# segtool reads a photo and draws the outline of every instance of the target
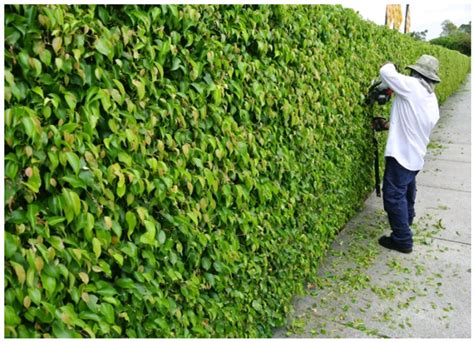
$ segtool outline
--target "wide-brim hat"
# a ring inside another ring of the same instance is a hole
[[[414,70],[423,76],[437,83],[442,82],[438,75],[439,66],[439,62],[435,57],[428,55],[422,55],[416,62],[415,64],[407,66],[407,68]]]

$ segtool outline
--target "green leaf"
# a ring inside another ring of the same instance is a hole
[[[115,322],[115,314],[114,309],[112,305],[108,303],[102,303],[100,307],[100,311],[104,317],[107,323],[112,324],[116,323]]]
[[[79,173],[81,167],[80,158],[73,152],[68,151],[70,152],[65,152],[65,155],[68,162],[73,169],[76,175]]]
[[[179,58],[175,57],[174,59],[173,57],[173,61],[171,71],[174,71],[180,68],[183,68],[181,64],[181,60]]]
[[[121,151],[118,155],[118,158],[120,162],[122,162],[129,167],[132,167],[133,160],[131,156],[129,154],[122,152]]]
[[[168,5],[168,7],[170,10],[172,14],[175,18],[178,18],[179,15],[177,6],[175,5]]]
[[[5,73],[5,79],[8,83],[8,84],[12,86],[16,84],[15,83],[14,77],[10,70],[6,70],[4,71]]]
[[[42,72],[42,67],[41,63],[38,59],[34,58],[30,58],[29,62],[30,64],[30,65],[35,72],[35,76],[38,77]]]
[[[11,180],[15,180],[19,175],[18,174],[18,167],[19,169],[18,163],[9,161],[6,161],[5,166],[5,176],[11,179]]]
[[[51,62],[52,56],[50,51],[46,49],[44,49],[40,54],[39,56],[41,61],[47,66],[49,67],[51,64]]]
[[[19,39],[21,39],[21,34],[19,31],[14,29],[15,28],[5,26],[5,42],[12,46],[16,44]]]
[[[146,208],[142,207],[137,207],[136,210],[141,222],[143,223],[148,217],[149,216],[148,211]]]
[[[57,37],[53,39],[52,44],[53,49],[56,55],[57,55],[60,50],[62,46],[63,41],[61,37]]]
[[[85,190],[87,189],[87,187],[83,180],[80,178],[76,176],[66,176],[62,177],[62,180],[68,183],[74,188],[81,188]]]
[[[113,58],[114,52],[114,48],[112,43],[108,39],[104,38],[97,39],[94,45],[95,49],[101,53],[102,54],[110,58],[110,59]]]
[[[32,87],[32,91],[37,94],[43,98],[44,98],[44,94],[42,89],[39,87],[34,87],[33,89]]]
[[[13,119],[13,109],[12,111],[10,107],[9,109],[6,109],[4,113],[5,121],[6,126],[9,127],[11,126]]]
[[[123,264],[124,259],[122,255],[117,253],[115,253],[111,255],[113,256],[113,257],[122,268]]]
[[[75,59],[78,63],[80,60],[80,59],[82,52],[80,49],[73,49],[72,51]]]
[[[88,284],[89,282],[89,277],[87,273],[83,272],[79,272],[78,275],[81,279],[84,284]]]
[[[193,158],[193,162],[198,168],[202,169],[204,166],[201,160],[202,159],[197,158]]]
[[[112,230],[119,239],[120,239],[122,232],[122,228],[120,224],[118,222],[114,221],[113,220],[112,226]]]
[[[41,280],[43,287],[46,291],[48,296],[51,297],[53,293],[54,293],[56,289],[57,283],[55,278],[47,275],[44,272],[41,276]]]
[[[92,240],[93,250],[95,255],[97,259],[100,257],[102,249],[101,250],[101,245],[100,241],[96,238],[94,237]]]
[[[20,246],[20,241],[18,237],[6,231],[5,232],[5,256],[8,260],[9,259],[13,256]]]
[[[81,208],[81,202],[79,197],[76,192],[73,191],[69,189],[63,188],[62,191],[63,206],[67,221],[69,224],[74,218],[74,217],[79,215]]]
[[[121,278],[116,281],[116,285],[119,287],[127,289],[130,289],[135,287],[135,281],[129,278]]]
[[[125,89],[123,85],[119,80],[115,79],[113,81],[116,85],[120,92],[123,97],[124,95],[125,97],[126,93]]]
[[[213,264],[214,268],[218,273],[222,272],[224,268],[224,264],[223,263],[219,261],[215,261]]]
[[[12,326],[16,326],[20,324],[21,323],[21,319],[15,310],[12,306],[7,305],[4,307],[5,325]]]
[[[58,236],[52,236],[47,240],[56,250],[60,251],[64,250],[64,246],[63,239],[62,239]],[[65,270],[65,278],[67,275],[67,269],[63,269]]]
[[[67,92],[64,96],[67,103],[70,109],[74,110],[76,106],[77,102],[77,98],[76,97],[73,93]]]
[[[135,228],[137,224],[137,219],[134,213],[130,211],[128,211],[125,216],[126,221],[128,226],[128,231],[127,235],[130,240],[130,238],[131,234],[132,235]]]
[[[38,133],[38,128],[37,123],[32,117],[28,116],[24,116],[22,119],[22,122],[24,126],[26,134],[27,134],[29,138],[35,139]]]
[[[84,337],[72,329],[68,328],[63,322],[59,320],[55,320],[53,323],[52,328],[53,336],[57,338],[64,338],[62,339],[69,338],[80,338]]]
[[[146,233],[145,233],[140,237],[140,241],[141,243],[154,245],[155,243],[156,228],[154,223],[150,221],[146,220],[145,219],[144,224],[146,228]]]
[[[45,219],[46,221],[50,226],[54,226],[65,221],[67,219],[64,217],[56,216],[52,216],[50,217],[46,217]]]
[[[211,262],[208,257],[204,257],[201,259],[201,263],[202,267],[206,270],[209,270],[211,266]]]
[[[117,196],[121,198],[122,197],[125,195],[126,191],[126,186],[124,182],[118,182],[117,187]]]
[[[62,58],[56,57],[55,60],[55,64],[58,71],[63,70],[64,62]]]
[[[136,79],[132,81],[133,85],[136,87],[139,100],[143,99],[145,95],[145,87],[143,83]]]
[[[105,111],[109,111],[108,110],[111,106],[110,96],[106,89],[100,89],[98,93],[98,97],[100,100],[103,107]]]
[[[34,204],[29,204],[27,208],[27,217],[30,224],[33,229],[37,228],[36,227],[36,216],[39,211],[40,211],[40,207],[38,205]]]
[[[36,166],[32,166],[34,167],[31,167],[31,175],[26,183],[22,181],[22,184],[26,186],[32,191],[35,193],[39,192],[39,190],[41,186],[41,179],[40,175],[39,170]]]
[[[22,52],[18,53],[18,61],[22,69],[25,74],[30,71],[29,58],[29,54],[24,51],[20,51]]]
[[[261,311],[262,307],[260,301],[254,300],[252,302],[252,307],[257,311]]]
[[[52,152],[48,152],[48,157],[50,161],[51,164],[50,168],[51,173],[52,172],[56,169],[59,164],[59,160],[57,154]]]
[[[41,301],[41,293],[40,289],[36,288],[28,288],[28,294],[34,304],[39,305]]]
[[[23,285],[26,279],[26,273],[22,265],[18,263],[11,261],[10,262],[11,266],[13,267],[18,279],[18,282],[21,284],[19,285]]]
[[[163,230],[160,230],[159,234],[158,232],[158,239],[159,243],[163,245],[165,243],[166,239],[166,235],[164,231]]]

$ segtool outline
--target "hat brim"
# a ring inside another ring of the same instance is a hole
[[[436,74],[432,73],[427,73],[426,70],[425,70],[421,68],[417,65],[410,65],[405,68],[411,69],[417,72],[423,76],[429,79],[434,82],[439,83],[441,82],[441,80]]]

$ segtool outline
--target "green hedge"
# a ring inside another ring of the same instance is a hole
[[[471,60],[456,52],[426,44],[362,20],[355,12],[336,6],[35,6],[7,5],[5,21],[5,336],[32,337],[258,337],[271,335],[271,329],[283,323],[293,294],[303,291],[303,282],[311,277],[335,234],[341,229],[372,189],[371,115],[363,105],[366,89],[382,63],[389,59],[401,66],[414,62],[423,52],[440,58],[442,82],[436,92],[442,101],[464,80]]]
[[[440,37],[430,40],[430,44],[439,45],[445,47],[449,49],[456,50],[468,56],[471,56],[471,37],[470,33],[462,32],[458,32],[448,36]]]

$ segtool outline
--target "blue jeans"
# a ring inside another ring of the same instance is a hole
[[[384,210],[387,212],[390,225],[392,230],[391,237],[394,242],[401,247],[410,249],[413,245],[412,233],[410,227],[415,216],[415,212],[414,207],[416,195],[416,176],[419,171],[411,171],[406,169],[398,163],[396,159],[392,157],[385,157],[386,162],[383,183],[383,194]]]

